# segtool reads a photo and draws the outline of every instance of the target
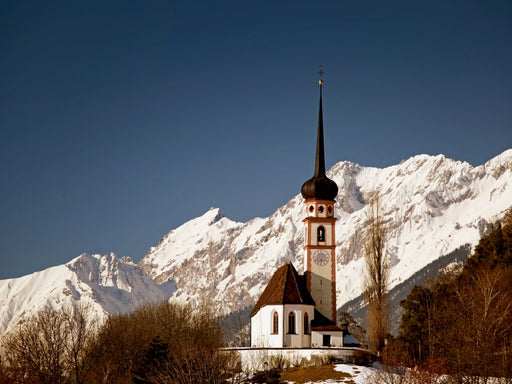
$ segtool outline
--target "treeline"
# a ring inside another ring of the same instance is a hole
[[[113,315],[100,324],[94,318],[86,306],[72,306],[59,311],[49,307],[44,308],[20,324],[12,331],[2,337],[0,353],[0,383],[47,384],[131,383],[140,384],[176,383],[183,384],[209,383],[214,384],[226,382],[229,370],[235,362],[229,353],[218,351],[223,344],[222,328],[218,318],[209,309],[193,310],[187,306],[165,303],[142,306],[131,314]]]
[[[448,374],[459,383],[484,382],[490,377],[499,377],[512,378],[512,209],[509,209],[502,222],[495,225],[489,234],[482,238],[463,268],[456,271],[444,271],[435,280],[424,286],[415,286],[405,300],[400,303],[404,310],[400,325],[401,333],[389,343],[385,351],[387,363],[397,366],[405,365]]]

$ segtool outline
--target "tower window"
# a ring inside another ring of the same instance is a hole
[[[296,333],[295,328],[295,316],[294,312],[290,312],[288,318],[288,333],[290,334],[294,334]]]
[[[318,210],[319,210],[320,213],[323,213],[324,209],[324,207],[323,206],[319,206]]]
[[[274,312],[273,315],[273,321],[272,330],[272,334],[278,334],[278,327],[279,319],[278,321],[279,316],[277,312]]]
[[[304,315],[304,334],[309,334],[309,317],[307,311]]]
[[[312,213],[313,213],[314,209],[314,206],[312,205],[310,206],[309,207],[309,212]]]
[[[317,230],[317,241],[320,242],[324,242],[325,240],[325,228],[323,226],[319,226]]]

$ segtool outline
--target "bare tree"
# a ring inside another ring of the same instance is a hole
[[[382,215],[380,196],[377,192],[369,200],[367,215],[367,232],[364,246],[365,252],[365,257],[366,273],[364,281],[364,296],[368,306],[367,315],[368,338],[371,349],[378,353],[383,350],[385,338],[387,337],[389,325],[388,323],[389,311],[386,294],[388,289],[389,264],[386,256],[385,245],[386,230]]]
[[[95,339],[98,328],[98,319],[93,315],[91,307],[88,304],[76,303],[63,308],[62,314],[67,337],[66,344],[66,367],[68,371],[68,376],[71,382],[78,384],[86,383],[91,371],[94,367],[94,364],[91,347]]]
[[[466,277],[455,285],[457,326],[459,326],[459,335],[452,343],[455,347],[452,354],[458,365],[459,371],[467,376],[478,376],[482,379],[497,375],[510,376],[507,360],[511,358],[510,352],[506,353],[502,348],[507,346],[506,341],[510,342],[510,336],[512,332],[512,292],[510,288],[510,275],[499,268],[491,270],[484,267],[480,269],[476,275]],[[452,329],[452,333],[456,333],[456,329]],[[464,323],[464,328],[459,325]]]
[[[230,314],[222,316],[222,324],[224,332],[225,339],[225,343],[229,346],[246,347],[250,345],[250,325],[249,312],[248,308],[243,310],[239,310]]]
[[[167,332],[161,332],[152,340],[134,369],[134,382],[142,384],[148,383],[157,384],[171,383],[184,384],[197,384],[201,383],[218,384],[223,383],[227,377],[227,372],[232,362],[233,356],[219,349],[222,345],[223,337],[219,319],[209,308],[203,307],[193,311],[189,308],[165,303],[164,306],[175,311],[173,322],[167,325]],[[158,312],[162,310],[162,305],[156,305],[151,308],[146,308],[149,314],[152,310]],[[173,337],[169,338],[166,333],[173,333]],[[175,327],[181,327],[177,331]]]
[[[137,309],[133,313],[111,316],[99,330],[93,350],[96,357],[96,363],[93,374],[93,383],[110,383],[163,384],[163,383],[192,384],[207,383],[211,384],[224,383],[233,364],[233,356],[219,348],[223,346],[223,335],[220,321],[213,309],[208,307],[201,307],[194,310],[189,306],[172,303],[163,302],[145,305]]]
[[[79,304],[75,304],[65,307],[60,311],[48,306],[22,321],[14,330],[5,335],[2,341],[2,348],[5,355],[5,372],[16,383],[84,383],[87,376],[92,367],[89,354],[90,344],[95,336],[95,329],[92,325],[93,319],[87,306]]]
[[[17,383],[29,384],[33,383],[54,384],[64,383],[65,377],[65,349],[66,337],[63,318],[57,311],[50,307],[46,307],[22,322],[11,332],[4,337],[2,346],[5,353],[6,367],[9,376]]]
[[[364,346],[367,346],[367,337],[366,332],[348,312],[340,312],[338,315],[338,324],[342,329],[346,330],[358,341]]]

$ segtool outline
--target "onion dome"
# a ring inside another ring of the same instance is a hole
[[[303,184],[301,192],[305,200],[323,200],[334,201],[338,192],[338,188],[337,184],[326,176],[325,171],[324,141],[323,136],[323,125],[322,102],[322,89],[323,81],[319,80],[320,90],[319,113],[317,139],[315,166],[315,171],[314,176]],[[320,71],[320,75],[324,72]]]

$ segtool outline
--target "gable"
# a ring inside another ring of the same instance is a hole
[[[260,308],[266,305],[302,304],[311,305],[316,305],[306,286],[304,277],[299,275],[293,266],[291,262],[289,262],[276,270],[252,311],[250,315],[252,317],[258,312]]]

